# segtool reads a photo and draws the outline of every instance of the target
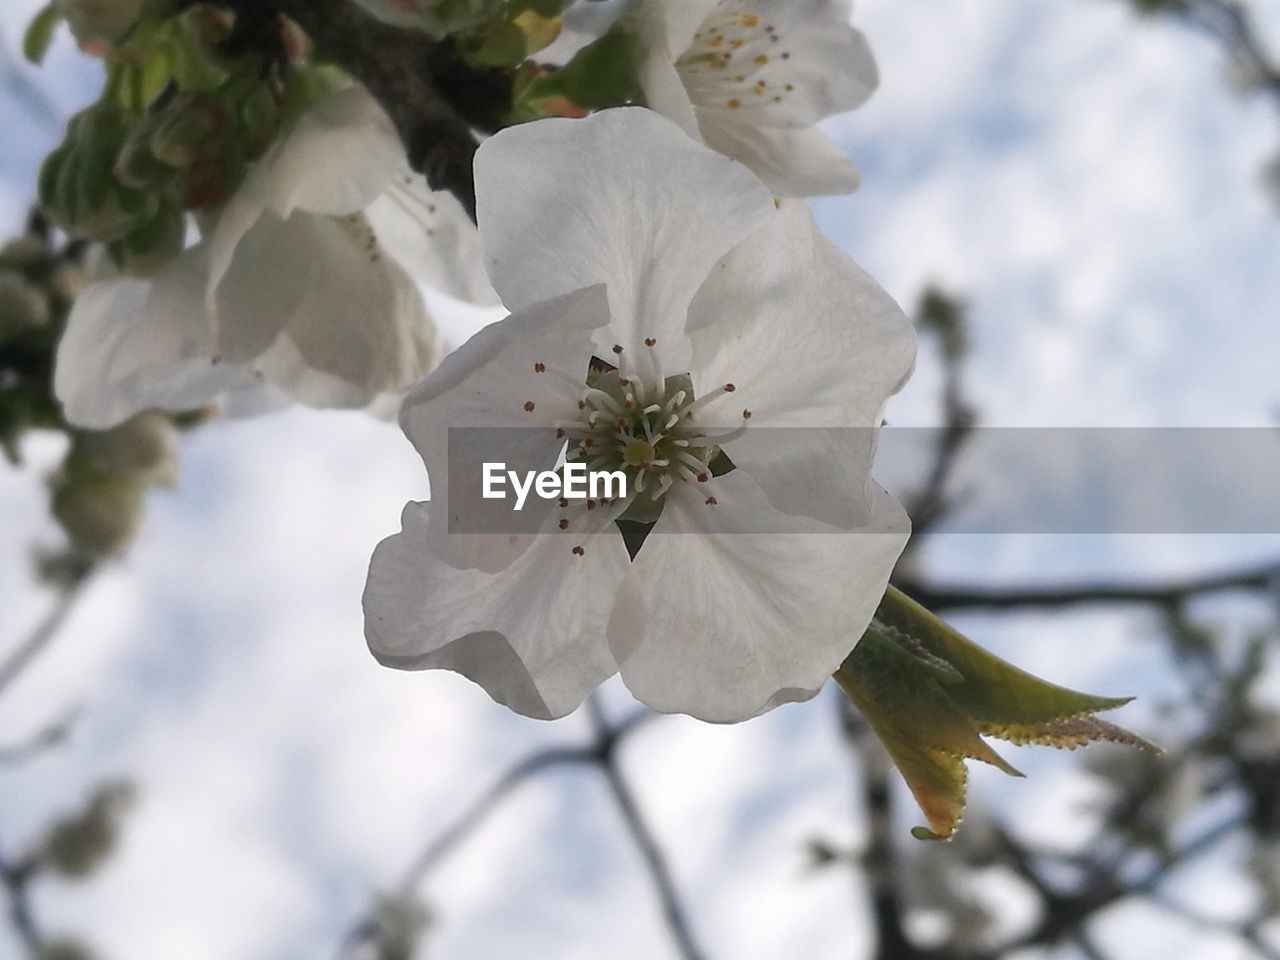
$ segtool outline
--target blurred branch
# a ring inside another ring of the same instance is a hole
[[[14,766],[25,762],[65,742],[71,731],[75,715],[71,715],[47,725],[26,740],[12,745],[0,746],[0,766]]]
[[[10,861],[0,853],[0,883],[3,887],[8,900],[8,913],[14,932],[31,957],[38,957],[43,950],[44,939],[36,921],[30,897],[30,884],[36,873],[35,863],[31,861]]]
[[[600,766],[621,813],[626,826],[641,854],[660,902],[663,916],[683,960],[701,960],[705,956],[697,945],[676,888],[669,866],[657,840],[645,821],[635,798],[622,773],[617,760],[617,750],[624,728],[611,728],[606,721],[594,693],[588,702],[588,708],[597,736],[596,753]]]
[[[26,639],[0,662],[0,697],[12,683],[49,646],[84,593],[93,571],[93,567],[87,567],[63,586],[50,611]]]
[[[504,774],[448,828],[424,848],[406,872],[399,886],[403,890],[415,889],[455,849],[468,839],[487,819],[518,787],[538,774],[554,767],[595,762],[594,753],[588,748],[552,748],[532,755],[518,763]]]
[[[914,960],[928,956],[916,948],[906,934],[892,826],[892,779],[894,772],[889,757],[872,732],[846,698],[836,698],[842,734],[852,753],[860,762],[863,814],[867,825],[868,841],[861,862],[871,893],[871,910],[875,927],[876,947],[872,960]]]
[[[924,486],[907,504],[907,511],[911,518],[916,542],[946,515],[952,504],[947,494],[947,487],[959,456],[977,420],[977,413],[965,390],[965,364],[969,350],[966,308],[962,302],[930,285],[923,293],[917,311],[917,325],[921,332],[930,334],[935,338],[942,365],[943,387],[941,396],[943,427]]]
[[[1232,60],[1240,66],[1252,88],[1272,98],[1276,106],[1280,108],[1280,71],[1266,45],[1258,35],[1249,7],[1239,0],[1176,0],[1176,2],[1156,2],[1155,9],[1165,11],[1217,42]]]
[[[452,191],[474,219],[476,195],[471,164],[478,145],[471,126],[485,127],[495,108],[471,104],[470,95],[451,102],[442,91],[442,85],[434,70],[446,60],[455,71],[466,67],[450,55],[451,45],[420,32],[387,25],[348,0],[221,0],[237,12],[237,29],[275,29],[274,14],[283,14],[299,25],[316,45],[318,52],[347,71],[370,91],[391,117],[405,146],[411,167],[425,175],[433,189]],[[471,71],[457,87],[484,89],[493,82],[489,72]],[[510,108],[510,87],[499,87],[502,112]],[[459,104],[474,108],[461,113]]]
[[[1015,611],[1033,608],[1050,609],[1093,604],[1120,605],[1146,605],[1172,608],[1196,597],[1230,591],[1270,591],[1280,588],[1280,561],[1273,560],[1256,566],[1194,578],[1184,578],[1153,582],[1118,583],[1113,581],[1085,582],[1064,586],[997,587],[980,585],[938,584],[921,580],[905,580],[897,584],[922,604],[937,612],[974,609],[997,611]]]
[[[406,870],[397,887],[397,897],[406,902],[450,854],[470,838],[521,785],[543,772],[557,767],[582,764],[601,767],[617,797],[619,786],[628,799],[629,793],[617,774],[610,774],[613,753],[622,740],[655,715],[646,710],[639,710],[621,722],[613,725],[605,723],[592,700],[592,721],[595,734],[591,742],[583,746],[553,747],[534,752],[507,770],[448,827],[427,843]],[[674,895],[674,889],[656,846],[639,816],[633,801],[627,807],[623,798],[619,797],[627,821],[646,855],[646,860],[652,869],[651,853],[657,854],[660,872],[655,875],[667,919],[671,923],[674,909],[673,932],[681,946],[684,960],[700,960],[700,954],[685,949],[689,931]],[[364,946],[376,946],[384,928],[376,905],[356,923],[341,945],[338,957],[355,957]]]

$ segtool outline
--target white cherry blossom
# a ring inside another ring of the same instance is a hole
[[[400,420],[430,472],[433,500],[406,506],[401,533],[381,543],[373,557],[365,597],[366,637],[377,659],[396,668],[458,670],[520,714],[545,718],[565,715],[615,671],[641,701],[655,709],[729,723],[814,694],[845,657],[869,622],[909,531],[902,509],[869,479],[871,447],[884,403],[909,373],[915,352],[910,325],[892,300],[819,232],[803,203],[779,204],[746,168],[705,148],[652,111],[624,107],[581,120],[543,120],[501,132],[481,147],[476,166],[480,229],[494,282],[513,316],[483,330],[407,396]],[[503,459],[511,469],[550,469],[567,445],[567,457],[628,474],[628,496],[608,502],[538,500],[530,529],[505,527],[468,468],[481,459]],[[656,522],[633,560],[615,520]]]
[[[479,236],[460,205],[451,195],[429,191],[422,177],[409,172],[402,147],[386,114],[362,88],[352,87],[311,107],[256,166],[218,214],[205,219],[203,237],[148,279],[116,275],[91,284],[74,305],[58,353],[54,387],[71,422],[90,428],[107,428],[146,408],[189,409],[266,385],[287,398],[316,407],[363,407],[408,388],[434,366],[438,356],[436,329],[423,304],[419,283],[474,302],[495,302],[479,253]]]
[[[643,51],[640,80],[649,106],[677,122],[686,132],[751,168],[777,196],[789,197],[844,193],[856,189],[860,178],[848,157],[814,126],[821,118],[858,108],[871,94],[879,82],[875,62],[864,36],[850,25],[850,0],[642,0],[637,19]]]

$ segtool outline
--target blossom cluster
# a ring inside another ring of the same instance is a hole
[[[407,669],[442,668],[464,674],[509,708],[535,718],[563,717],[614,674],[649,708],[730,723],[815,694],[843,661],[870,622],[910,531],[905,511],[870,478],[875,439],[885,403],[911,373],[915,337],[895,302],[818,230],[804,197],[853,191],[859,175],[816,123],[862,104],[877,85],[876,64],[845,0],[639,0],[572,52],[562,77],[581,75],[594,44],[623,41],[633,73],[618,104],[550,104],[554,67],[533,67],[512,116],[530,121],[503,128],[480,143],[474,166],[476,217],[410,167],[395,126],[376,98],[354,81],[327,82],[279,99],[266,144],[247,153],[213,198],[182,196],[163,257],[105,259],[73,308],[57,354],[56,390],[72,423],[104,430],[148,410],[271,409],[283,403],[380,409],[398,405],[401,426],[426,463],[432,498],[405,507],[401,531],[376,548],[364,597],[367,644],[382,663]],[[531,529],[484,527],[480,479],[462,475],[480,435],[505,437],[497,459],[528,470],[556,470],[571,462],[626,474],[625,497],[539,503]],[[97,142],[75,145],[48,178],[51,213],[66,228],[112,226],[107,243],[145,228],[118,176],[127,166],[117,145],[103,167]],[[506,26],[543,38],[549,18],[508,20],[507,3],[360,0],[384,22],[433,34],[461,30],[483,57]],[[421,287],[475,303],[501,303],[510,314],[443,358]],[[82,188],[90,161],[114,177],[106,191]],[[223,75],[209,88],[242,104],[246,87]],[[200,144],[184,141],[163,175],[170,182]],[[147,133],[147,161],[176,152]],[[117,38],[127,29],[114,21],[98,34]]]

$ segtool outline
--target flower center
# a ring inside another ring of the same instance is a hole
[[[615,370],[591,374],[578,406],[578,419],[561,427],[569,442],[568,460],[585,462],[588,470],[621,471],[627,475],[627,491],[636,499],[659,500],[676,482],[705,483],[711,478],[711,462],[719,451],[718,440],[707,435],[697,422],[696,410],[700,403],[695,399],[688,374],[665,378],[661,384]],[[729,383],[713,395],[734,390]]]
[[[742,4],[723,1],[700,26],[689,49],[676,60],[676,67],[690,97],[697,106],[714,110],[750,111],[754,108],[773,107],[784,102],[796,87],[788,79],[785,63],[792,57],[776,27],[758,14],[742,8]]]

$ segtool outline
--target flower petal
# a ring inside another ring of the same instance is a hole
[[[662,40],[669,49],[678,55],[691,46],[695,34],[706,18],[711,15],[720,4],[718,0],[646,0],[641,9],[641,19],[660,23],[663,29],[654,37]]]
[[[407,396],[401,412],[401,425],[423,458],[431,480],[433,537],[442,558],[458,567],[501,570],[528,547],[530,538],[512,535],[508,526],[496,522],[494,534],[450,535],[450,528],[465,525],[472,530],[484,527],[496,504],[483,498],[479,466],[485,462],[505,462],[508,469],[524,472],[554,468],[564,441],[554,435],[559,422],[575,419],[591,358],[591,332],[609,320],[605,288],[594,286],[548,301],[485,328],[445,360],[438,369]]]
[[[459,672],[484,688],[494,700],[521,714],[540,719],[560,718],[575,709],[592,689],[617,671],[603,634],[618,582],[627,570],[627,555],[619,535],[593,537],[582,556],[573,553],[571,539],[551,532],[537,537],[531,548],[498,576],[478,570],[461,570],[438,559],[426,505],[410,503],[404,511],[401,533],[386,540],[374,552],[364,597],[366,635],[370,649],[382,664],[403,669],[447,669]]]
[[[635,558],[609,624],[609,640],[625,684],[639,700],[658,712],[685,713],[711,722],[736,722],[755,716],[783,702],[804,699],[817,691],[857,642],[883,596],[888,578],[909,534],[909,520],[894,499],[877,488],[870,524],[856,532],[840,532],[812,521],[783,516],[771,507],[761,490],[747,474],[737,471],[711,481],[717,504],[704,504],[705,488],[673,487],[659,522]]]
[[[723,0],[699,29],[692,44],[676,63],[693,102],[702,111],[730,114],[757,126],[807,128],[826,116],[853,110],[867,100],[878,84],[878,71],[865,37],[850,25],[850,0]]]
[[[123,276],[90,284],[75,301],[58,348],[55,370],[55,391],[70,422],[89,429],[107,429],[146,409],[189,410],[208,405],[225,391],[250,384],[252,377],[233,366],[213,363],[207,316],[202,308],[207,249],[195,247],[181,255],[165,267],[151,282]]]
[[[848,156],[822,132],[814,128],[794,129],[755,126],[735,114],[699,112],[702,137],[709,146],[749,167],[778,197],[806,197],[849,193],[857,189],[861,178]]]
[[[697,414],[705,424],[726,428],[742,426],[746,410],[750,415],[748,430],[725,446],[736,466],[754,475],[776,510],[800,514],[840,526],[862,521],[866,506],[865,492],[877,429],[887,397],[898,390],[912,369],[915,352],[914,329],[897,304],[847,256],[821,235],[805,203],[784,203],[769,222],[723,260],[689,310],[696,390],[704,394],[709,386],[732,382],[738,389],[706,404]],[[806,495],[796,495],[802,481]]]
[[[284,221],[268,211],[243,237],[215,293],[218,316],[218,347],[225,358],[252,365],[274,348],[282,335],[292,341],[292,349],[278,350],[260,366],[264,373],[287,370],[295,359],[321,373],[349,383],[356,391],[336,406],[364,406],[380,393],[402,391],[429,371],[438,354],[436,331],[416,287],[399,266],[381,254],[371,231],[359,215],[340,219],[297,211]],[[285,388],[293,377],[285,375],[278,383]]]
[[[311,105],[263,162],[267,174],[266,205],[284,219],[296,209],[337,216],[358,212],[369,206],[397,176],[408,169],[405,150],[388,115],[363,86],[354,85]]]
[[[491,280],[509,309],[518,310],[538,301],[598,283],[606,284],[613,320],[609,335],[638,353],[642,339],[653,338],[669,345],[681,342],[688,305],[716,261],[772,212],[771,196],[747,169],[693,142],[672,122],[640,107],[605,110],[583,120],[546,119],[502,130],[481,146],[475,159],[480,231],[488,257]]]
[[[405,172],[388,186],[387,190],[369,205],[366,216],[383,249],[402,266],[413,280],[461,300],[484,305],[494,305],[500,302],[485,273],[483,254],[477,229],[457,199],[446,191],[430,191],[422,175],[409,173]]]
[[[642,53],[638,70],[638,79],[648,107],[672,120],[692,138],[701,139],[692,101],[675,64],[676,59],[688,45],[697,26],[716,0],[703,0],[699,3],[676,0],[647,0],[637,11],[635,27]]]

